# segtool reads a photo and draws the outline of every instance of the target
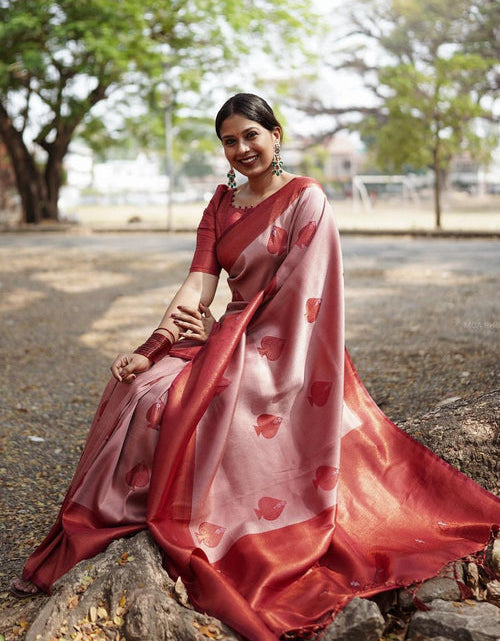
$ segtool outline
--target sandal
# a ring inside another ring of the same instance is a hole
[[[31,587],[25,590],[21,588],[14,585],[14,581],[17,579],[13,579],[15,580],[10,584],[9,588],[9,592],[18,599],[22,599],[27,598],[38,595],[43,591],[34,584],[28,582],[24,582],[21,578],[20,581]]]

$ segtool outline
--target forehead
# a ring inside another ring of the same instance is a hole
[[[257,121],[251,120],[239,114],[233,114],[225,119],[222,123],[220,131],[221,137],[228,136],[232,136],[240,134],[251,128],[257,128],[262,129],[262,126]]]

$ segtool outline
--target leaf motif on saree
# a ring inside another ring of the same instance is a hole
[[[258,508],[254,509],[258,519],[264,518],[266,520],[275,520],[280,516],[284,509],[286,505],[286,501],[270,497],[262,497],[258,502]]]
[[[133,489],[144,487],[148,485],[150,477],[149,470],[147,466],[142,462],[134,466],[126,475],[125,479],[128,485]]]
[[[283,419],[281,417],[269,414],[262,414],[257,417],[257,425],[254,425],[254,428],[258,436],[261,435],[265,438],[269,439],[273,438],[277,433]]]
[[[316,231],[317,226],[315,221],[311,221],[302,228],[299,232],[296,243],[297,247],[301,248],[309,246]]]
[[[286,341],[278,337],[268,336],[264,336],[261,341],[261,345],[258,347],[259,355],[267,357],[271,361],[276,361],[280,356],[283,350]]]
[[[224,377],[222,377],[215,387],[214,396],[217,396],[223,393],[225,389],[229,386],[231,382],[228,378]]]
[[[207,546],[208,547],[216,547],[220,542],[226,530],[226,528],[207,522],[202,522],[199,526],[196,535],[199,543]]]
[[[148,410],[146,414],[146,418],[148,422],[148,428],[152,429],[159,430],[160,426],[159,424],[162,417],[165,406],[165,402],[159,397],[151,406]]]
[[[310,390],[310,394],[308,397],[309,402],[313,407],[315,405],[320,407],[325,405],[329,397],[331,390],[332,386],[332,382],[328,381],[316,381],[312,383]]]
[[[308,323],[312,323],[316,321],[321,306],[322,298],[309,298],[306,302],[306,316]]]
[[[338,482],[339,470],[338,468],[331,466],[319,466],[316,470],[315,477],[312,482],[315,488],[319,488],[326,491],[330,491],[334,489]]]
[[[287,230],[276,225],[273,225],[271,229],[270,236],[267,244],[267,248],[270,254],[275,254],[279,256],[285,252],[287,248],[288,234]]]

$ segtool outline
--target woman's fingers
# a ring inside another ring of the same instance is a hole
[[[189,330],[196,331],[204,327],[201,319],[199,321],[189,320],[183,320],[179,319],[174,321],[174,323],[185,331]]]
[[[136,373],[142,372],[147,370],[151,363],[145,356],[134,353],[132,354],[122,354],[117,356],[111,367],[111,371],[114,377],[120,382],[132,383],[136,377]]]
[[[201,319],[201,312],[197,309],[181,305],[176,308],[180,310],[180,311],[184,313],[184,317],[186,316],[198,319]],[[173,314],[174,317],[176,317],[176,314]]]
[[[200,303],[199,308],[201,312],[202,315],[207,318],[214,318],[212,314],[210,309],[202,303]]]
[[[183,338],[194,338],[203,341],[207,340],[215,320],[208,307],[200,303],[198,310],[187,306],[178,306],[178,312],[172,314],[172,318],[175,325],[181,330],[179,336]]]
[[[112,374],[118,381],[122,382],[122,371],[124,367],[128,364],[127,356],[122,354],[116,357],[111,367]]]

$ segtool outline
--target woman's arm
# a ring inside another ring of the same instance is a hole
[[[158,332],[169,338],[173,337],[176,341],[180,336],[186,336],[187,329],[196,338],[202,340],[206,335],[206,327],[203,322],[202,313],[206,311],[213,299],[217,288],[218,276],[201,272],[190,272],[186,279],[177,292],[167,308],[159,326]],[[148,370],[152,363],[145,355],[134,353],[118,354],[111,367],[112,375],[120,382],[133,382],[136,374]]]

